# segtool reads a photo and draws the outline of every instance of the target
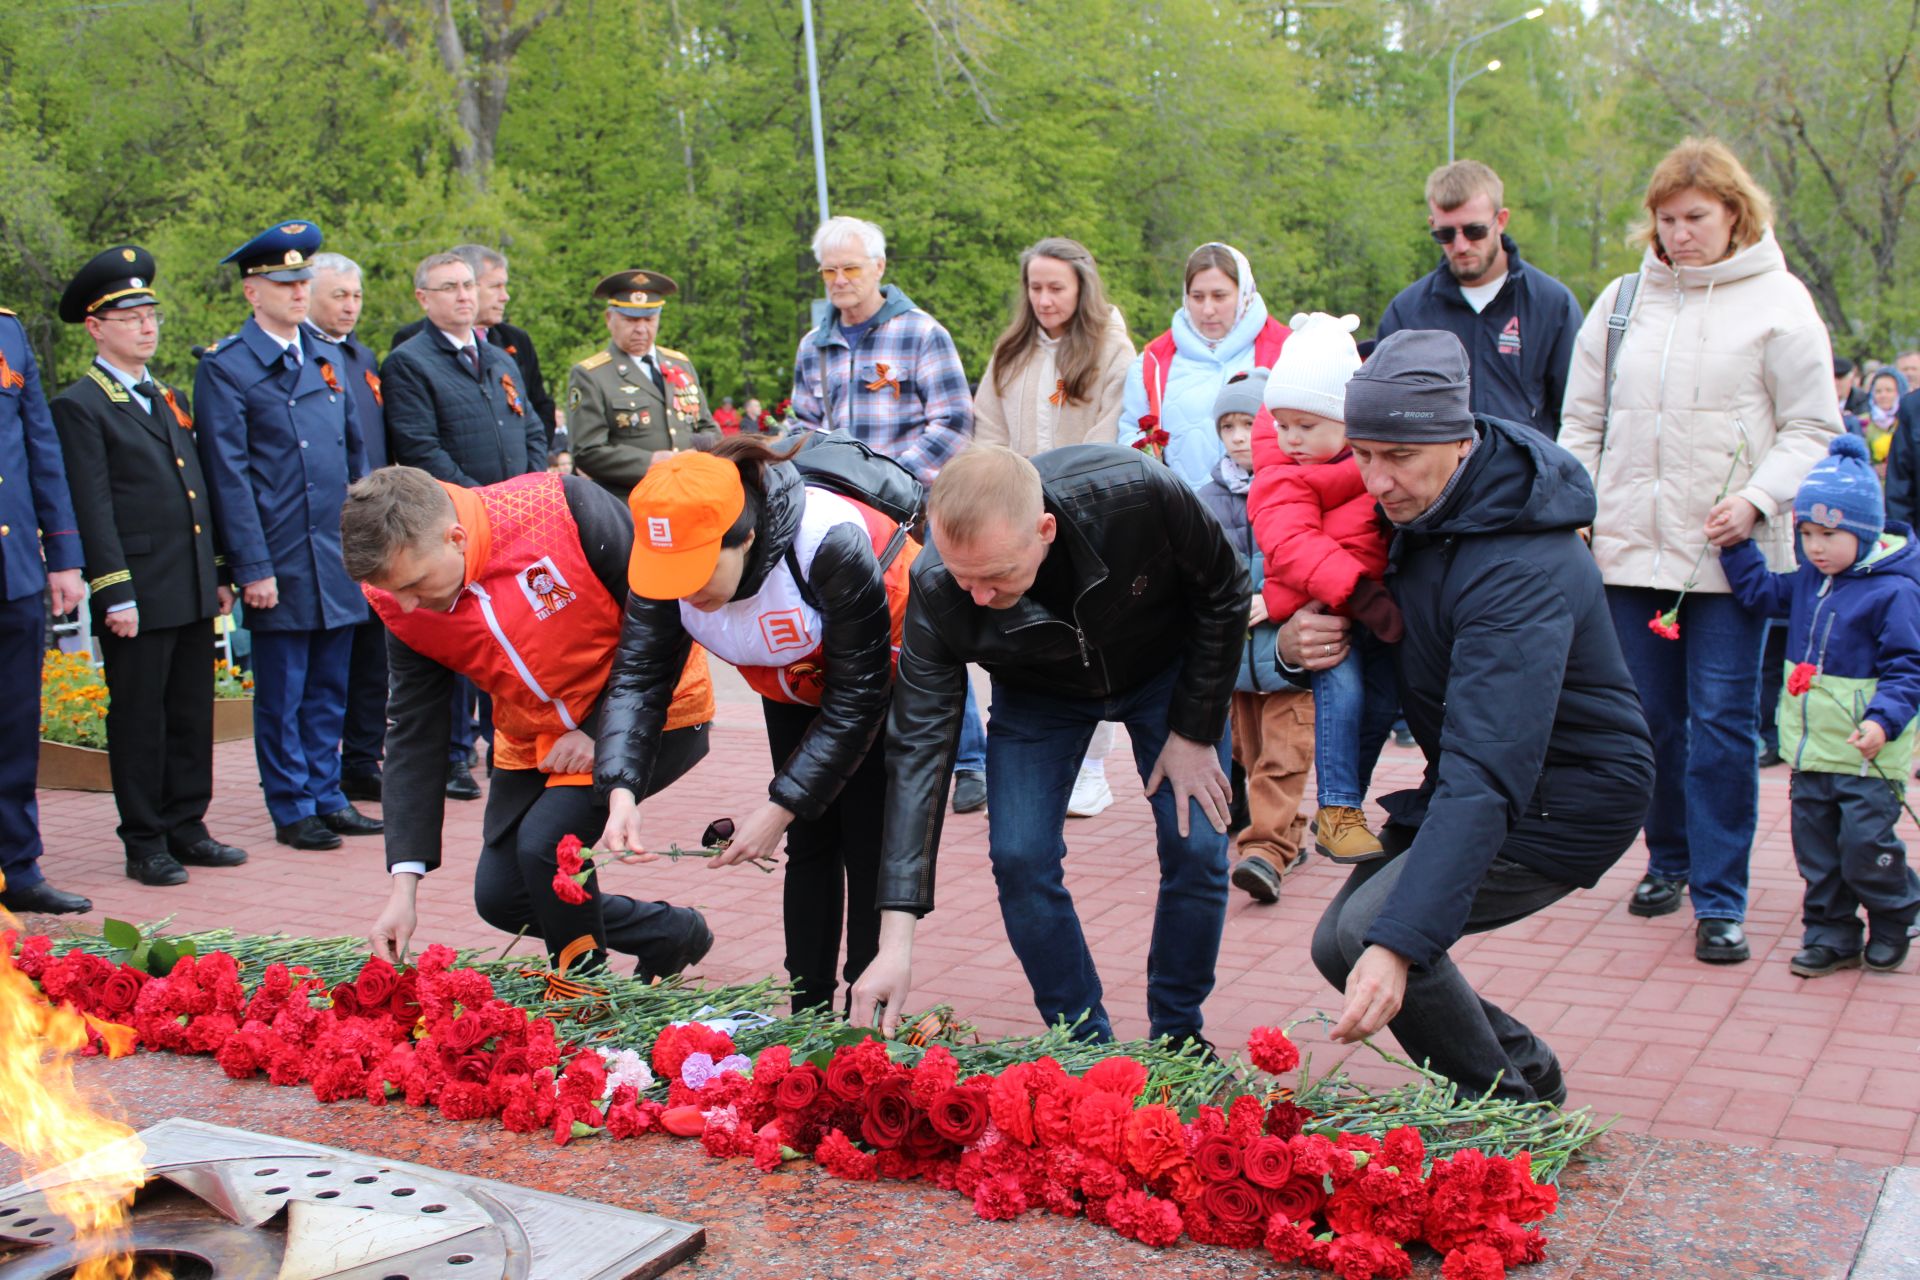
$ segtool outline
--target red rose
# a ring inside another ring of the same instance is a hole
[[[867,1089],[860,1133],[869,1146],[882,1150],[892,1149],[903,1141],[912,1125],[914,1113],[908,1094],[910,1086],[904,1078],[894,1077],[873,1084]]]
[[[872,1085],[890,1072],[892,1065],[884,1046],[869,1038],[859,1045],[837,1049],[827,1068],[825,1080],[826,1086],[836,1097],[849,1102],[860,1102]]]
[[[963,1147],[973,1143],[984,1132],[988,1119],[988,1108],[984,1089],[977,1087],[949,1088],[935,1100],[928,1114],[933,1127],[945,1140]]]
[[[818,1068],[809,1064],[793,1070],[781,1077],[774,1093],[774,1103],[780,1110],[793,1112],[802,1111],[812,1105],[822,1088],[823,1077]]]
[[[94,1005],[96,1012],[105,1017],[117,1017],[131,1012],[144,984],[145,978],[133,970],[122,967],[106,975],[96,986]]]
[[[1242,1156],[1240,1148],[1227,1137],[1214,1137],[1201,1142],[1193,1153],[1194,1163],[1203,1177],[1212,1182],[1223,1182],[1236,1179],[1241,1172]]]
[[[458,1054],[466,1054],[478,1048],[487,1038],[485,1019],[476,1012],[466,1012],[461,1016],[444,1023],[435,1029],[435,1039],[444,1047]]]
[[[1256,1227],[1264,1222],[1266,1216],[1263,1197],[1254,1189],[1242,1181],[1210,1182],[1200,1197],[1200,1203],[1205,1212],[1224,1226],[1239,1227]]]
[[[1268,1074],[1281,1075],[1296,1069],[1302,1060],[1299,1051],[1283,1030],[1271,1027],[1257,1027],[1250,1034],[1248,1046],[1249,1055],[1255,1066]]]
[[[1282,1215],[1289,1222],[1306,1222],[1321,1210],[1328,1198],[1323,1183],[1319,1177],[1296,1177],[1275,1191],[1266,1201],[1270,1213]]]
[[[899,1152],[916,1160],[926,1162],[951,1153],[950,1143],[937,1131],[926,1113],[915,1111],[907,1134],[897,1148]],[[912,1097],[909,1092],[909,1106]]]
[[[1244,1149],[1241,1169],[1249,1181],[1262,1188],[1277,1189],[1286,1186],[1292,1175],[1293,1163],[1292,1153],[1284,1140],[1272,1136],[1263,1136],[1256,1139]]]
[[[552,884],[553,892],[561,901],[571,905],[582,905],[589,901],[590,896],[587,891],[570,876],[563,871],[556,871]]]
[[[1786,681],[1786,691],[1793,696],[1800,696],[1808,692],[1814,678],[1818,673],[1817,665],[1810,663],[1802,662],[1795,665]]]
[[[356,987],[352,984],[343,982],[332,989],[330,996],[334,1011],[340,1018],[350,1018],[359,1016],[362,1011]]]
[[[366,962],[354,984],[359,1006],[368,1010],[376,1010],[389,1001],[399,986],[399,973],[392,964],[380,957],[373,957]]]

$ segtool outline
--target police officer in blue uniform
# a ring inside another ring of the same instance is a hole
[[[302,326],[308,338],[335,349],[345,370],[339,375],[355,403],[370,472],[390,464],[378,359],[356,331],[364,302],[363,271],[356,262],[338,253],[323,252],[313,257],[310,311]],[[371,611],[367,620],[354,629],[341,755],[342,791],[347,800],[382,800],[382,771],[387,715],[388,672],[386,627]]]
[[[42,852],[36,795],[38,736],[17,731],[29,708],[39,705],[44,638],[45,598],[50,592],[52,612],[58,616],[74,610],[84,596],[82,547],[69,496],[63,459],[26,332],[12,311],[0,307],[0,705],[9,709],[16,731],[0,736],[0,905],[14,912],[79,913],[92,909],[89,899],[55,889],[37,866]]]
[[[184,393],[153,378],[149,365],[162,332],[152,255],[137,245],[118,245],[95,256],[78,271],[60,300],[60,319],[84,327],[97,352],[86,372],[49,404],[60,437],[86,562],[94,633],[101,649],[110,698],[107,719],[109,761],[128,876],[152,887],[185,884],[189,867],[230,867],[246,862],[246,852],[212,838],[205,822],[213,785],[214,616],[228,611],[232,598],[217,565],[212,508],[194,442],[190,402]]]
[[[342,564],[339,525],[347,485],[366,471],[365,449],[354,399],[346,390],[346,367],[337,352],[308,337],[301,328],[310,306],[311,257],[321,244],[321,231],[309,220],[291,220],[266,229],[222,260],[237,264],[252,316],[239,331],[209,348],[198,366],[195,385],[200,453],[214,502],[218,539],[230,577],[239,585],[253,642],[256,758],[277,840],[300,849],[337,849],[343,835],[376,835],[383,826],[355,810],[340,790],[340,753],[353,629],[368,616],[365,601]]]

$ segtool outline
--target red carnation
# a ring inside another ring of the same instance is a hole
[[[1084,1074],[1083,1081],[1090,1089],[1117,1094],[1131,1101],[1138,1098],[1146,1086],[1148,1072],[1145,1067],[1131,1057],[1117,1055],[1097,1063]]]
[[[873,1181],[877,1179],[876,1158],[872,1154],[859,1151],[839,1129],[832,1129],[824,1136],[815,1149],[814,1157],[831,1176],[852,1181]]]
[[[1680,638],[1680,630],[1677,618],[1677,608],[1665,611],[1655,615],[1648,625],[1650,630],[1663,639],[1676,640]]]
[[[1153,1247],[1164,1247],[1175,1242],[1186,1228],[1179,1211],[1171,1201],[1136,1190],[1111,1197],[1102,1208],[1103,1216],[1118,1233]]]
[[[988,1088],[988,1107],[993,1122],[1003,1135],[1022,1146],[1031,1146],[1035,1139],[1033,1112],[1033,1095],[1029,1084],[1034,1067],[1023,1062],[1007,1067]]]
[[[1307,1122],[1313,1118],[1309,1110],[1288,1101],[1275,1101],[1268,1110],[1264,1127],[1267,1134],[1283,1139],[1291,1139],[1302,1133]]]
[[[1242,1160],[1242,1170],[1249,1181],[1260,1187],[1277,1190],[1286,1186],[1292,1176],[1293,1160],[1291,1151],[1283,1140],[1270,1136],[1260,1136],[1245,1148]]]
[[[873,1083],[867,1090],[863,1105],[861,1136],[871,1146],[883,1151],[898,1146],[906,1137],[914,1118],[914,1111],[908,1095],[910,1086],[904,1078],[893,1077]]]
[[[1818,671],[1818,667],[1814,663],[1802,662],[1795,665],[1786,681],[1786,691],[1793,696],[1801,696],[1808,692]]]
[[[1332,1269],[1341,1280],[1404,1280],[1412,1274],[1412,1259],[1396,1243],[1382,1236],[1363,1232],[1337,1236],[1328,1247],[1328,1260]]]
[[[489,1103],[487,1090],[483,1084],[466,1082],[457,1082],[446,1085],[440,1092],[436,1104],[443,1116],[450,1120],[478,1120],[494,1113]]]
[[[827,1068],[825,1082],[828,1088],[836,1097],[849,1102],[860,1102],[872,1084],[892,1074],[893,1065],[884,1045],[870,1037],[857,1046],[837,1048]]]
[[[820,1092],[823,1084],[823,1075],[817,1067],[808,1064],[792,1070],[780,1078],[774,1092],[774,1105],[781,1110],[792,1112],[802,1111],[811,1106]]]
[[[1083,1151],[1115,1163],[1124,1159],[1126,1136],[1134,1112],[1130,1100],[1117,1093],[1099,1091],[1090,1093],[1074,1105],[1071,1121],[1072,1140]]]
[[[584,862],[581,856],[582,842],[576,835],[569,833],[560,840],[556,848],[556,860],[560,872],[571,877],[584,869]]]
[[[1483,1244],[1471,1244],[1448,1252],[1443,1260],[1441,1274],[1444,1280],[1506,1280],[1506,1269],[1500,1254],[1495,1249]]]
[[[1321,1270],[1329,1269],[1327,1245],[1316,1238],[1310,1230],[1294,1221],[1276,1216],[1270,1220],[1264,1242],[1271,1255],[1281,1263],[1302,1262]]]
[[[1162,1105],[1155,1104],[1137,1109],[1129,1123],[1126,1144],[1126,1160],[1141,1177],[1151,1180],[1159,1177],[1187,1161],[1183,1126],[1177,1113]]]
[[[975,1211],[980,1218],[991,1221],[1011,1220],[1028,1210],[1028,1201],[1019,1179],[1008,1175],[1000,1175],[982,1181],[976,1189],[974,1196]]]
[[[935,1131],[948,1141],[963,1147],[975,1142],[985,1130],[988,1120],[988,1108],[984,1089],[976,1086],[949,1088],[935,1100],[929,1111],[929,1118]]]
[[[589,901],[590,896],[584,887],[563,871],[557,871],[552,882],[553,893],[562,901],[571,905],[582,905]]]
[[[1249,1036],[1248,1050],[1251,1060],[1258,1069],[1272,1075],[1281,1075],[1296,1069],[1302,1058],[1298,1049],[1282,1029],[1271,1027],[1257,1027]]]

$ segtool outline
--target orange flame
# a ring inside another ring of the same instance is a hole
[[[72,1058],[88,1041],[88,1019],[70,1009],[51,1007],[30,980],[14,966],[9,952],[0,948],[0,1142],[18,1154],[29,1179],[52,1173],[45,1191],[49,1204],[76,1227],[78,1251],[86,1255],[73,1280],[126,1280],[133,1275],[134,1257],[124,1249],[124,1230],[134,1193],[147,1180],[143,1145],[128,1126],[97,1113],[80,1094],[72,1079]],[[17,927],[11,916],[0,910],[0,926]]]

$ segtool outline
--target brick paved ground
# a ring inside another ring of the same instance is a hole
[[[1479,987],[1546,1035],[1567,1064],[1572,1104],[1590,1104],[1628,1130],[1920,1166],[1920,984],[1913,969],[1894,975],[1848,973],[1810,982],[1791,977],[1785,964],[1797,945],[1800,883],[1791,864],[1785,770],[1764,774],[1748,928],[1756,958],[1743,966],[1711,967],[1692,960],[1690,916],[1638,921],[1623,906],[1644,864],[1631,852],[1602,884],[1500,933],[1463,942],[1453,953]],[[171,915],[176,929],[229,925],[244,930],[330,935],[364,930],[387,889],[378,838],[355,840],[332,854],[299,853],[275,844],[257,789],[250,741],[218,748],[213,831],[252,850],[253,861],[234,872],[195,871],[188,887],[149,890],[123,877],[111,797],[71,792],[41,793],[48,871],[58,885],[93,897],[96,913],[143,921]],[[1026,986],[1000,926],[985,850],[985,818],[950,817],[940,868],[939,909],[923,924],[916,962],[917,1000],[949,1002],[986,1032],[1037,1030]],[[1223,1048],[1239,1048],[1252,1027],[1339,1006],[1308,960],[1307,937],[1342,874],[1319,860],[1288,881],[1283,902],[1263,908],[1237,895],[1228,916],[1216,990],[1207,1007],[1209,1033]],[[1144,1034],[1144,959],[1155,886],[1150,815],[1136,788],[1101,817],[1069,824],[1068,879],[1099,962],[1118,1034]],[[612,872],[613,887],[702,907],[719,938],[701,973],[733,980],[781,972],[780,876],[664,863]],[[742,813],[760,796],[769,765],[756,706],[738,683],[722,678],[722,707],[711,757],[646,811],[654,838],[691,843],[711,817]],[[500,946],[505,940],[472,916],[468,886],[483,803],[449,804],[447,866],[423,887],[421,941]],[[1388,747],[1375,790],[1410,785],[1418,775],[1416,753]],[[1348,1053],[1305,1026],[1298,1033],[1320,1067]],[[1394,1072],[1354,1050],[1353,1071],[1363,1079],[1392,1080]],[[1108,768],[1117,790],[1130,762],[1123,737]]]

